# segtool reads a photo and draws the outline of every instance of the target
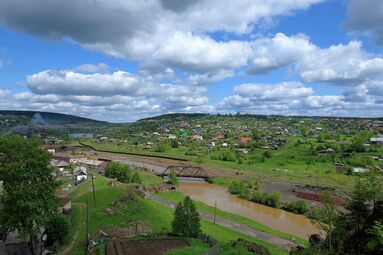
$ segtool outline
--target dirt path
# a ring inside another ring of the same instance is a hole
[[[291,240],[279,237],[260,231],[248,227],[248,226],[231,221],[220,217],[216,217],[216,225],[220,225],[245,234],[246,235],[253,237],[257,239],[262,240],[279,247],[288,250],[292,248],[297,246],[297,244]],[[153,194],[152,200],[159,202],[175,209],[177,203],[171,202],[167,200],[154,195]],[[201,212],[199,212],[201,219],[205,220],[212,223],[214,222],[214,217],[215,216]]]
[[[71,242],[61,251],[56,254],[61,255],[66,255],[70,254],[70,253],[73,249],[75,245],[77,238],[78,240],[79,232],[79,228],[76,228],[76,231]],[[73,203],[73,205],[77,205],[84,208],[87,206],[83,203]]]

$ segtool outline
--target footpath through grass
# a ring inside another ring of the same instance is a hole
[[[65,243],[70,243],[72,238],[78,233],[74,246],[70,254],[85,254],[86,227],[85,223],[85,214],[86,210],[84,204],[87,197],[89,205],[89,232],[91,237],[97,235],[100,231],[115,230],[121,228],[128,227],[131,222],[138,222],[145,225],[154,232],[171,232],[171,222],[173,218],[173,209],[154,201],[137,197],[133,200],[121,203],[125,206],[113,206],[112,203],[118,200],[124,195],[128,193],[127,185],[123,184],[119,184],[115,186],[109,186],[110,180],[104,177],[98,177],[95,179],[96,195],[96,206],[93,205],[93,201],[92,192],[88,192],[89,181],[83,184],[84,186],[73,192],[73,212],[70,233]],[[263,245],[269,249],[272,254],[276,255],[289,254],[286,250],[274,246],[270,244],[245,235],[227,228],[202,221],[201,223],[203,232],[210,235],[221,243],[225,251],[229,251],[233,249],[230,245],[230,241],[242,238]],[[169,254],[192,254],[193,249],[197,249],[201,248],[200,243],[191,241],[191,246]],[[113,215],[106,214],[106,208],[113,209]],[[195,243],[197,247],[193,247]]]

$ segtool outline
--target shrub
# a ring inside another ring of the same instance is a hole
[[[254,202],[266,205],[271,207],[278,208],[280,207],[280,203],[281,197],[280,192],[274,191],[276,192],[274,192],[270,194],[266,192],[260,193],[262,192],[255,192],[252,196],[251,200]]]
[[[271,158],[272,155],[270,151],[266,150],[265,152],[264,150],[263,156],[266,158]]]
[[[230,161],[234,162],[236,161],[236,157],[233,151],[229,150],[225,150],[223,151],[215,152],[211,153],[210,158],[214,160]]]
[[[178,142],[178,141],[174,139],[174,140],[171,141],[171,147],[174,148],[178,148],[179,147]]]
[[[156,146],[155,151],[156,152],[162,153],[167,151],[167,147],[163,144],[158,144],[160,145]]]
[[[234,195],[241,194],[244,190],[244,184],[243,182],[239,180],[236,180],[232,182],[229,187],[229,192],[232,194],[236,194]]]
[[[267,194],[265,200],[265,204],[272,207],[278,208],[280,207],[280,203],[281,197],[280,192],[276,191],[272,192],[274,193],[269,194],[265,193]]]
[[[284,207],[285,210],[296,213],[300,214],[304,214],[308,212],[309,209],[307,203],[305,201],[301,200],[297,200],[297,201],[288,202]]]
[[[131,183],[135,183],[140,184],[142,183],[142,181],[138,173],[136,172],[135,172],[132,177],[130,181]]]

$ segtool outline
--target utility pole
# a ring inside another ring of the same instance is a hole
[[[94,207],[96,207],[96,197],[95,192],[94,181],[93,174],[90,174],[92,185],[93,197]]]
[[[85,254],[88,254],[89,240],[89,218],[88,203],[88,198],[86,195],[86,251],[87,253]]]
[[[214,215],[214,225],[216,222],[216,210],[217,204],[215,200],[215,204]]]

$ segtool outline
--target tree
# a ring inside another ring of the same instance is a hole
[[[171,147],[174,148],[178,148],[179,146],[178,141],[175,139],[174,138],[171,142]]]
[[[337,212],[336,206],[332,197],[332,194],[328,191],[326,191],[322,193],[322,202],[321,200],[322,207],[317,210],[314,219],[318,225],[326,234],[328,241],[329,252],[331,255],[332,249],[332,233],[334,229],[334,225],[338,215],[338,210]]]
[[[373,236],[369,242],[367,243],[368,247],[371,251],[378,250],[379,248],[379,252],[382,253],[383,253],[383,221],[375,221],[375,223],[373,227],[366,232],[370,234]]]
[[[177,179],[176,171],[173,169],[170,170],[170,171],[168,183],[173,185],[177,185],[178,187],[179,183],[178,178]]]
[[[53,217],[48,221],[46,230],[47,234],[49,240],[53,242],[56,241],[62,241],[68,233],[69,229],[67,221],[62,216],[58,215],[57,215]]]
[[[55,195],[56,190],[59,184],[52,175],[54,168],[50,166],[50,155],[46,150],[39,148],[39,142],[36,140],[26,140],[19,136],[12,136],[8,137],[0,137],[0,180],[3,181],[3,194],[1,197],[2,208],[0,210],[0,224],[11,232],[16,230],[23,236],[29,235],[33,245],[35,236],[41,234],[41,228],[45,227],[47,221],[57,212],[58,201]]]
[[[120,182],[125,183],[129,183],[131,179],[131,172],[129,166],[121,163],[119,162],[111,161],[113,162],[109,162],[106,168],[105,172],[105,176],[109,178],[115,178]]]
[[[382,243],[383,229],[382,225],[383,215],[383,176],[373,172],[366,176],[360,177],[356,180],[355,186],[350,199],[346,207],[347,211],[342,213],[337,212],[330,193],[325,194],[323,197],[324,208],[317,212],[318,223],[327,234],[326,239],[321,244],[317,245],[321,250],[323,254],[382,254],[383,250]]]
[[[177,235],[185,237],[197,237],[201,232],[200,217],[198,212],[192,200],[187,195],[183,201],[178,204],[174,213],[174,218],[172,222],[172,232]]]
[[[141,184],[142,182],[142,181],[138,173],[136,172],[135,172],[132,177],[130,182],[133,183]]]

